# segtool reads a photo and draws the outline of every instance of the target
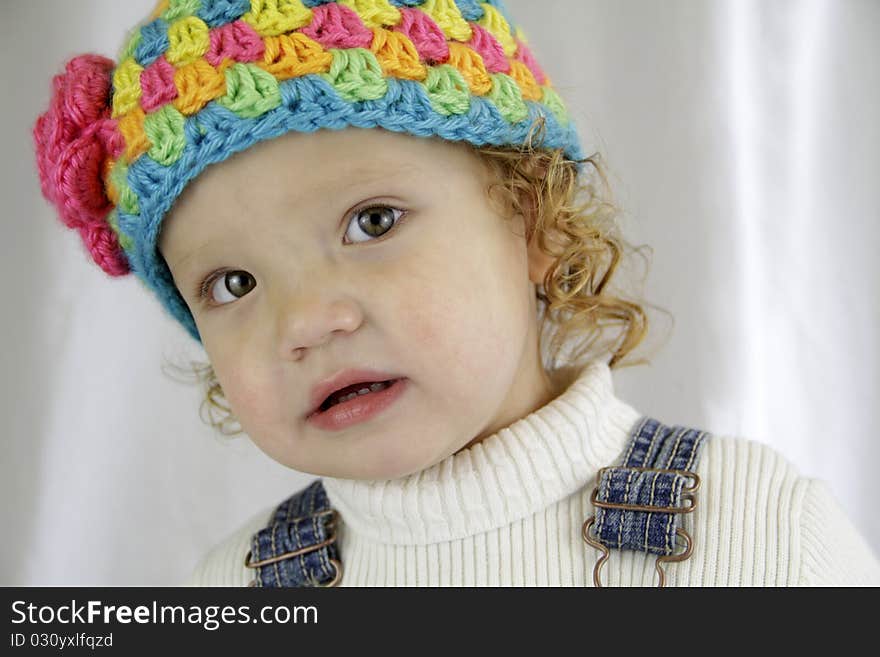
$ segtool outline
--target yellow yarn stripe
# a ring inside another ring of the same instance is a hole
[[[169,47],[165,54],[167,61],[175,66],[184,66],[193,62],[206,54],[210,47],[210,37],[209,28],[205,22],[196,17],[190,16],[178,20],[170,25],[168,32]]]
[[[312,10],[307,7],[299,0],[251,0],[251,11],[247,12],[241,19],[249,24],[262,36],[278,36],[309,25],[312,19]]]
[[[115,92],[113,98],[111,117],[115,118],[125,114],[140,106],[142,92],[140,78],[143,68],[132,57],[122,62],[115,70],[113,76],[113,85]]]
[[[473,31],[469,24],[463,17],[454,0],[428,0],[418,8],[430,16],[442,30],[448,39],[466,42],[472,38]]]
[[[365,25],[369,28],[380,28],[384,26],[394,26],[399,25],[402,19],[402,15],[400,11],[386,0],[338,0],[338,4],[347,6],[357,13]]]

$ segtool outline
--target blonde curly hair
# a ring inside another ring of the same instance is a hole
[[[526,242],[537,239],[540,250],[553,260],[542,283],[536,287],[542,351],[548,352],[543,359],[546,370],[555,370],[560,364],[577,367],[592,359],[605,355],[610,368],[622,368],[650,362],[647,358],[627,359],[646,337],[649,322],[644,306],[658,308],[652,304],[625,299],[622,292],[611,291],[612,280],[627,251],[641,256],[643,247],[635,249],[622,238],[616,219],[620,210],[612,201],[606,172],[599,153],[577,162],[567,159],[561,149],[545,150],[532,144],[541,143],[544,124],[538,120],[522,147],[476,147],[464,144],[477,154],[492,175],[487,193],[507,219],[519,214],[526,218]],[[225,436],[243,433],[210,363],[190,362],[188,368],[174,368],[194,377],[205,389],[200,412],[201,419]]]

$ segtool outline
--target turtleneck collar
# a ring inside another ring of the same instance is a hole
[[[565,390],[548,404],[467,449],[461,451],[424,470],[399,479],[366,481],[323,477],[323,482],[332,506],[341,513],[346,530],[376,543],[406,545],[440,543],[490,531],[537,513],[580,490],[594,478],[599,468],[616,463],[626,446],[629,433],[642,414],[614,396],[611,372],[606,363],[593,360],[579,371],[559,370],[552,376]]]

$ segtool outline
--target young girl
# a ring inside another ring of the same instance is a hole
[[[623,249],[601,197],[599,159],[584,157],[573,122],[507,9],[498,0],[163,0],[129,40],[117,63],[94,54],[75,57],[54,81],[52,104],[33,129],[42,189],[67,226],[78,230],[95,262],[112,276],[134,273],[209,355],[209,400],[227,401],[233,418],[264,452],[287,467],[319,477],[310,486],[258,515],[199,563],[191,582],[198,585],[314,586],[411,585],[773,585],[880,584],[880,565],[822,482],[806,479],[767,446],[647,418],[613,394],[610,374],[641,341],[647,329],[643,308],[609,292]],[[551,332],[554,360],[545,365],[541,348]]]

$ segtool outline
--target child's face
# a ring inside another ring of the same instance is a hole
[[[355,479],[390,479],[417,472],[484,438],[547,403],[557,394],[540,363],[534,283],[540,281],[548,262],[525,243],[522,216],[505,221],[487,198],[489,175],[475,154],[458,144],[371,129],[293,133],[260,144],[204,171],[185,191],[164,223],[159,246],[195,319],[211,363],[236,416],[251,439],[274,460],[305,473]],[[315,385],[349,368],[375,370],[406,378],[404,392],[388,407],[368,419],[340,429],[319,428],[307,420]],[[196,290],[206,276],[223,271],[208,287],[209,299],[199,300]]]

